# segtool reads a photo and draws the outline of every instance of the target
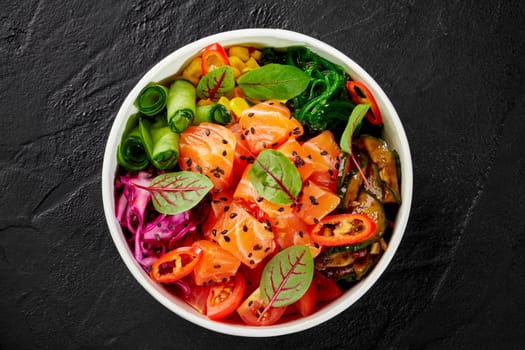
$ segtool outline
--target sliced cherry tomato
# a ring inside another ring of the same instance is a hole
[[[375,221],[368,216],[363,214],[338,214],[336,215],[331,215],[324,218],[313,228],[311,235],[312,239],[319,244],[325,246],[336,246],[354,244],[362,242],[368,239],[374,234],[376,226]]]
[[[311,159],[314,165],[314,170],[309,179],[319,185],[334,193],[337,191],[337,179],[338,171],[343,154],[333,135],[330,131],[327,130],[314,137],[306,141],[303,145],[303,147],[307,154],[307,157]]]
[[[337,298],[343,294],[343,290],[339,287],[335,281],[326,277],[319,272],[314,270],[314,276],[312,284],[315,284],[316,288],[316,293],[317,303],[322,302],[326,302],[331,301]]]
[[[183,279],[188,285],[190,289],[190,293],[188,295],[182,294],[181,297],[191,306],[201,314],[206,314],[206,306],[207,300],[209,293],[210,286],[200,286],[196,285],[192,276],[188,276]]]
[[[191,273],[202,258],[202,249],[195,247],[181,247],[170,251],[163,255],[154,263],[150,272],[150,276],[156,281],[165,283],[174,282],[186,276]]]
[[[230,63],[226,52],[222,46],[218,43],[213,43],[205,48],[202,57],[202,61],[201,66],[203,75],[207,74],[210,71],[220,66],[226,65],[230,65]]]
[[[239,123],[241,129],[242,135],[245,139],[249,149],[254,155],[258,155],[260,151],[266,148],[276,148],[288,140],[289,137],[296,138],[303,134],[304,130],[301,123],[291,116],[289,109],[276,100],[271,100],[257,104],[243,111]]]
[[[234,280],[232,280],[222,283],[211,285],[206,305],[206,314],[209,319],[216,320],[222,319],[232,314],[237,309],[244,299],[245,285],[245,281],[243,275],[239,273],[237,273]]]
[[[264,311],[265,307],[259,288],[257,288],[241,305],[237,310],[238,313],[244,322],[249,325],[256,326],[264,326],[273,324],[279,320],[286,310],[286,307],[271,307],[261,316],[261,312]]]
[[[198,172],[209,177],[213,183],[215,190],[223,190],[229,187],[232,181],[232,170],[235,153],[236,141],[235,135],[227,128],[221,125],[212,123],[202,123],[197,126],[191,126],[180,134],[179,147],[179,165],[182,170],[188,170]]]
[[[364,117],[373,125],[378,125],[382,124],[382,117],[378,106],[374,97],[371,92],[366,85],[360,82],[354,81],[348,81],[346,84],[347,89],[352,99],[355,104],[359,104],[370,103],[370,109]]]
[[[202,285],[225,282],[231,279],[236,274],[240,264],[240,261],[230,253],[222,248],[216,243],[205,240],[198,240],[192,245],[202,251],[202,257],[198,264],[194,267],[194,277],[196,285]]]
[[[308,316],[314,312],[317,299],[317,287],[313,280],[311,284],[305,293],[295,304],[298,310],[301,314],[304,317]]]

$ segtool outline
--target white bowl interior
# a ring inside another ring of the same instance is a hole
[[[359,65],[336,49],[314,38],[291,31],[276,29],[245,29],[220,33],[196,41],[177,50],[162,60],[146,73],[128,95],[117,114],[108,139],[105,151],[102,176],[102,192],[105,215],[112,238],[124,262],[137,281],[156,299],[166,307],[184,319],[211,330],[226,334],[253,337],[277,336],[301,331],[315,326],[335,316],[346,309],[360,298],[377,280],[389,264],[399,245],[406,227],[411,206],[413,181],[411,155],[405,132],[397,113],[386,95],[378,85]],[[115,217],[114,192],[114,180],[117,168],[116,157],[117,148],[128,117],[137,111],[133,103],[139,93],[149,82],[162,80],[177,73],[189,59],[201,52],[203,48],[214,42],[219,42],[224,46],[239,44],[276,47],[284,47],[302,45],[331,61],[344,67],[353,79],[365,83],[374,95],[383,115],[385,138],[391,147],[397,150],[400,156],[402,173],[401,190],[402,203],[397,214],[396,224],[389,242],[388,248],[372,271],[360,282],[349,290],[344,295],[310,316],[271,326],[261,327],[222,323],[210,320],[197,312],[185,302],[169,292],[162,286],[151,280],[135,260]]]

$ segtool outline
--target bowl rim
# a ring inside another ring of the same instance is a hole
[[[310,36],[289,30],[270,28],[253,28],[227,31],[207,36],[176,49],[157,63],[147,71],[129,93],[121,105],[114,120],[106,143],[102,171],[102,195],[105,217],[111,236],[119,254],[128,269],[140,285],[155,299],[168,309],[184,319],[209,330],[229,335],[249,337],[266,337],[284,335],[303,331],[318,325],[340,314],[356,302],[373,286],[389,265],[399,246],[407,225],[412,202],[413,174],[411,154],[405,131],[396,110],[382,89],[368,73],[349,57],[330,45]],[[116,172],[116,150],[120,140],[122,130],[133,107],[133,103],[139,92],[161,72],[167,70],[167,65],[172,65],[173,74],[179,70],[185,62],[211,43],[218,42],[224,45],[259,43],[265,41],[282,42],[283,46],[300,45],[307,46],[317,53],[327,56],[344,66],[351,73],[352,79],[366,83],[380,105],[383,114],[389,116],[385,121],[391,131],[395,131],[397,138],[395,148],[400,155],[402,175],[401,188],[401,196],[403,200],[397,215],[395,228],[389,241],[389,246],[378,262],[366,277],[340,297],[322,308],[322,312],[316,312],[310,316],[275,325],[259,327],[231,324],[210,320],[189,307],[185,302],[173,295],[168,294],[164,287],[151,280],[135,260],[115,217],[114,204],[114,180]]]

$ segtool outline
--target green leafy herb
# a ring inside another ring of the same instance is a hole
[[[352,137],[354,132],[358,127],[360,125],[363,118],[366,114],[370,107],[370,104],[357,104],[353,110],[348,120],[347,126],[345,128],[340,141],[340,147],[342,151],[352,155]]]
[[[262,151],[258,156],[248,172],[248,177],[258,194],[269,201],[278,204],[288,204],[294,202],[301,191],[302,183],[299,172],[290,160],[282,153],[278,151],[268,149]]]
[[[209,178],[203,175],[189,171],[182,171],[162,174],[154,178],[149,186],[133,185],[151,192],[152,202],[157,211],[164,214],[173,215],[186,211],[196,206],[211,189],[214,185]]]
[[[222,96],[230,97],[233,92],[235,85],[233,70],[230,66],[225,65],[212,70],[202,77],[197,86],[197,94],[202,99],[209,99],[216,102]]]
[[[363,179],[365,186],[368,190],[370,188],[370,184],[362,170],[360,165],[356,159],[352,152],[352,137],[355,131],[360,125],[362,120],[370,108],[370,104],[360,104],[356,105],[352,112],[350,116],[346,127],[341,137],[340,143],[340,147],[342,151],[348,154],[351,158],[355,166],[359,170],[360,175]]]
[[[303,245],[293,245],[280,252],[271,259],[264,268],[261,276],[260,291],[265,305],[265,310],[261,312],[261,316],[265,314],[270,307],[281,307],[289,305],[295,302],[301,298],[307,290],[312,282],[314,269],[314,261],[309,248]]]
[[[265,100],[266,99],[275,99],[284,100],[291,99],[300,94],[306,89],[310,81],[310,77],[300,69],[294,66],[277,64],[269,64],[250,71],[241,76],[238,81],[239,86],[246,96],[257,99]]]

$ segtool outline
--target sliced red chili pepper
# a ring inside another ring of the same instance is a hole
[[[313,229],[311,235],[312,240],[317,243],[324,246],[336,246],[354,244],[362,242],[371,237],[375,231],[376,225],[374,221],[369,216],[362,214],[338,214],[324,217]]]
[[[168,252],[163,255],[154,263],[150,272],[150,276],[157,282],[174,282],[186,276],[192,272],[196,264],[201,260],[202,254],[202,249],[195,247],[181,247]]]
[[[347,89],[350,94],[352,101],[356,104],[360,104],[369,103],[371,106],[365,117],[371,124],[375,125],[379,125],[383,122],[381,114],[375,99],[371,92],[366,85],[360,82],[354,81],[348,81],[346,84]]]
[[[207,74],[210,71],[220,66],[226,65],[230,65],[229,59],[225,50],[219,43],[213,43],[205,48],[202,57],[202,61],[201,66],[203,75]]]

